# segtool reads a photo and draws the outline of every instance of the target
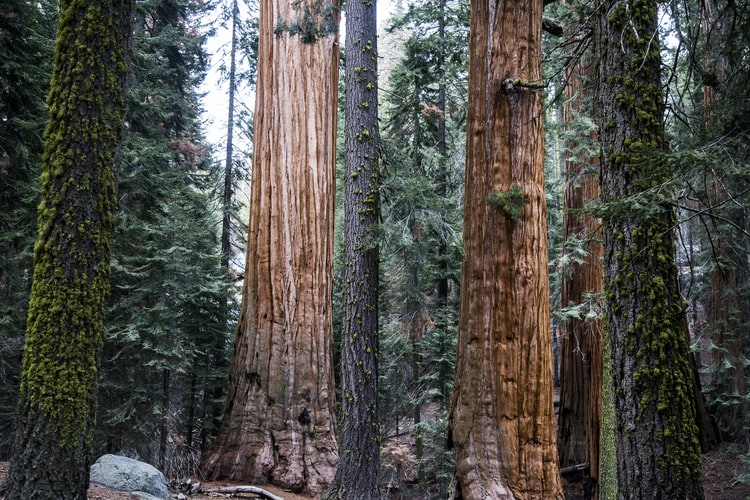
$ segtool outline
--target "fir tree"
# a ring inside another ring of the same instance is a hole
[[[607,329],[611,347],[610,359],[615,391],[618,496],[629,498],[702,498],[700,448],[695,417],[692,370],[690,365],[684,312],[678,286],[673,228],[675,223],[671,197],[663,185],[668,178],[658,162],[658,154],[665,146],[663,123],[664,101],[661,93],[657,1],[628,0],[607,2],[599,9],[595,25],[595,57],[598,61],[597,88],[598,122],[601,147],[604,259]]]
[[[128,69],[126,58],[131,30],[132,2],[88,2],[73,0],[62,2],[49,100],[50,118],[46,129],[38,223],[39,237],[34,252],[34,271],[25,344],[19,403],[19,418],[11,466],[4,489],[6,499],[39,498],[61,498],[84,499],[88,488],[90,449],[96,410],[96,388],[100,349],[103,341],[105,300],[109,289],[110,242],[115,218],[115,184],[123,124],[125,79]]]
[[[386,451],[389,437],[400,432],[403,415],[409,411],[412,415],[417,470],[420,487],[445,495],[452,467],[444,436],[454,365],[459,266],[461,259],[461,184],[463,179],[465,111],[467,64],[465,48],[468,42],[468,4],[464,2],[414,3],[406,12],[396,16],[389,30],[396,39],[403,39],[401,57],[391,71],[385,95],[386,111],[383,134],[383,242],[381,254],[384,280],[383,285],[381,364],[381,414]],[[437,408],[436,419],[422,419],[424,405]],[[392,460],[384,452],[384,468]]]

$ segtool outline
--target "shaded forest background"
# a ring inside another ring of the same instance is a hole
[[[257,41],[256,6],[244,2],[149,0],[137,3],[125,136],[119,175],[117,224],[112,247],[112,283],[99,384],[99,412],[94,453],[120,453],[154,463],[172,478],[196,473],[201,454],[215,436],[224,401],[242,278],[246,216],[244,209],[252,145],[252,99]],[[380,357],[381,484],[418,490],[426,497],[444,498],[453,473],[452,452],[447,448],[448,409],[455,366],[461,249],[467,88],[468,1],[397,3],[390,19],[381,20],[380,63],[382,160]],[[748,221],[750,178],[750,95],[750,2],[704,2],[682,0],[664,4],[661,25],[669,150],[662,158],[670,176],[653,190],[676,193],[678,261],[694,356],[700,371],[704,398],[724,440],[739,444],[739,459],[750,464],[750,225]],[[56,2],[0,2],[0,302],[0,460],[8,459],[13,433],[36,228],[39,171],[57,13]],[[572,272],[591,255],[596,236],[564,229],[565,192],[597,168],[589,73],[579,70],[580,86],[572,91],[570,68],[589,66],[590,20],[595,2],[555,2],[546,7],[544,58],[546,159],[545,164],[555,376],[559,381],[564,341],[580,341],[569,323],[594,324],[602,319],[603,297],[595,290],[572,301],[562,291]],[[204,120],[201,85],[211,68],[218,69],[236,97],[225,144],[213,144],[205,137],[212,126]],[[606,208],[589,199],[579,212],[649,210],[649,199],[636,197]],[[207,54],[205,41],[218,31],[236,34],[223,53]],[[341,332],[340,259],[336,262],[334,333]],[[341,215],[337,215],[337,259],[342,246]]]

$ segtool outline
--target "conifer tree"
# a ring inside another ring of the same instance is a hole
[[[345,173],[343,283],[342,297],[343,307],[341,350],[341,414],[339,444],[339,462],[334,481],[325,498],[332,500],[355,498],[364,500],[380,498],[379,481],[380,460],[379,455],[380,430],[378,408],[378,339],[379,245],[378,221],[380,214],[379,146],[376,0],[354,0],[347,3],[346,44],[346,169]]]
[[[213,420],[215,391],[224,385],[226,373],[214,373],[227,356],[228,328],[221,309],[229,296],[221,266],[219,238],[220,210],[210,199],[209,157],[198,122],[199,105],[196,87],[206,70],[202,36],[188,24],[202,13],[192,3],[167,0],[152,0],[138,4],[133,49],[134,71],[128,95],[128,110],[119,196],[119,213],[113,245],[112,296],[108,310],[108,336],[104,352],[100,396],[102,419],[97,435],[97,446],[108,451],[134,453],[148,461],[164,467],[166,474],[176,473],[180,451],[174,443],[182,442],[189,447],[201,447]]]
[[[541,100],[541,58],[542,0],[516,2],[491,0],[472,3],[469,54],[469,102],[467,124],[467,152],[464,215],[464,252],[456,375],[450,415],[450,437],[456,451],[457,491],[466,498],[563,498],[559,473],[553,408],[545,197],[543,167],[543,122]]]
[[[320,495],[333,479],[337,459],[336,450],[332,354],[332,281],[335,156],[339,58],[338,39],[339,4],[335,2],[264,2],[260,5],[258,72],[255,114],[251,204],[244,289],[234,353],[231,363],[227,400],[218,437],[204,457],[203,470],[208,477],[274,483],[290,489]]]
[[[611,365],[615,391],[616,438],[618,470],[618,496],[622,498],[702,498],[700,450],[693,398],[693,382],[688,349],[683,305],[678,287],[673,228],[675,223],[671,196],[661,193],[667,178],[657,155],[665,145],[663,122],[664,102],[661,92],[657,2],[637,0],[604,2],[598,10],[595,26],[595,57],[598,61],[597,88],[598,121],[601,146],[604,257],[607,329],[611,345]]]
[[[133,3],[129,0],[107,2],[62,0],[49,99],[50,115],[45,134],[38,226],[39,238],[35,248],[34,276],[30,300],[19,402],[19,417],[11,466],[4,488],[4,497],[10,500],[30,498],[58,498],[85,499],[88,486],[92,433],[96,412],[96,387],[99,356],[104,334],[104,308],[109,286],[110,243],[115,217],[115,187],[125,105],[124,92]]]
[[[558,430],[558,447],[561,467],[588,464],[587,493],[594,498],[598,497],[600,443],[602,406],[603,342],[601,300],[603,271],[601,265],[602,250],[599,219],[584,209],[599,199],[598,162],[598,145],[591,113],[593,94],[591,87],[592,59],[589,51],[578,47],[569,51],[567,61],[574,61],[564,68],[564,101],[562,107],[565,176],[563,212],[562,216],[563,248],[559,267],[563,270],[560,297],[561,314],[560,333],[562,338],[560,352],[560,396]],[[577,12],[566,2],[558,11],[569,20],[565,35],[567,41],[583,36],[587,26],[573,20],[574,16],[584,18],[590,16],[589,12]]]
[[[383,214],[382,275],[389,278],[383,283],[381,315],[383,321],[381,351],[381,406],[382,432],[385,438],[401,431],[404,414],[410,410],[412,417],[419,486],[445,495],[453,464],[446,447],[445,430],[454,364],[461,235],[460,188],[463,178],[465,114],[462,104],[466,98],[467,61],[464,48],[468,42],[468,2],[423,2],[411,5],[407,11],[395,17],[389,30],[397,40],[407,34],[400,60],[390,73],[385,99],[387,104],[382,147],[386,151],[383,172]],[[429,411],[423,419],[423,405],[437,405],[438,412]],[[412,396],[404,399],[405,391]]]
[[[718,0],[708,0],[701,3],[702,19],[700,31],[704,40],[701,74],[703,83],[703,114],[696,116],[702,123],[703,137],[700,142],[718,141],[734,161],[719,163],[718,168],[704,169],[705,180],[699,185],[708,186],[703,198],[709,215],[703,222],[708,231],[710,258],[705,306],[708,334],[714,347],[711,351],[710,382],[707,388],[719,423],[726,437],[746,441],[750,434],[747,423],[750,418],[750,371],[747,366],[750,355],[750,338],[746,327],[750,322],[750,271],[746,263],[750,245],[747,229],[750,225],[750,210],[747,202],[742,200],[742,195],[750,186],[745,169],[736,162],[748,162],[748,156],[738,146],[742,141],[725,141],[722,137],[741,137],[748,133],[748,127],[736,119],[747,107],[741,87],[747,79],[748,73],[741,47],[747,45],[748,20],[740,21],[741,12],[737,7]],[[746,14],[750,6],[745,1],[744,8]]]

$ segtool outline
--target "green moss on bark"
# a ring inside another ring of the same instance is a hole
[[[11,468],[6,486],[6,498],[85,498],[91,432],[95,416],[98,357],[104,333],[103,316],[109,285],[109,254],[116,202],[115,195],[116,164],[121,136],[124,105],[123,88],[127,71],[125,56],[130,29],[132,1],[98,2],[70,0],[62,3],[49,101],[50,115],[46,130],[41,182],[41,200],[38,211],[38,239],[34,251],[34,277],[30,299],[20,395],[19,423]]]
[[[602,200],[614,207],[603,215],[606,263],[605,289],[608,300],[608,330],[610,335],[617,424],[618,496],[628,498],[702,498],[700,450],[693,404],[692,378],[682,304],[678,288],[673,236],[674,218],[669,197],[656,193],[667,177],[656,157],[665,144],[662,120],[664,108],[660,87],[660,63],[656,2],[640,0],[615,1],[604,2],[597,26],[596,42],[599,59],[600,138],[602,143]]]

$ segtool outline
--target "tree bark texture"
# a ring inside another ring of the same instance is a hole
[[[340,461],[334,484],[325,498],[346,500],[355,498],[359,500],[379,499],[379,447],[380,433],[378,417],[378,310],[379,254],[378,230],[379,216],[379,138],[377,88],[377,49],[376,0],[352,0],[347,2],[346,47],[346,151],[343,291],[343,327],[341,357],[341,427],[339,453]]]
[[[629,0],[608,0],[600,8],[595,28],[596,57],[598,61],[597,92],[601,147],[605,288],[616,415],[615,435],[618,461],[618,497],[623,498],[702,498],[700,449],[695,414],[684,310],[678,287],[673,228],[675,220],[670,196],[660,191],[668,173],[662,167],[657,152],[664,147],[663,98],[661,91],[657,1]]]
[[[110,244],[116,208],[115,187],[123,126],[124,94],[133,4],[131,0],[103,1],[66,0],[61,2],[53,73],[49,98],[50,114],[45,136],[38,224],[39,238],[35,247],[34,275],[29,308],[20,392],[18,422],[10,470],[4,488],[4,498],[10,500],[36,498],[85,499],[88,486],[92,433],[96,412],[97,371],[104,332],[103,313],[109,286]]]
[[[450,415],[450,438],[455,451],[459,495],[469,499],[502,498],[563,498],[558,462],[552,392],[552,363],[547,262],[546,211],[543,173],[543,126],[540,63],[542,0],[519,1],[477,0],[471,6],[469,97],[464,222],[465,259],[463,267],[455,385]]]
[[[205,476],[271,484],[316,496],[325,490],[333,479],[337,463],[332,362],[332,282],[335,164],[338,82],[338,4],[268,0],[260,4],[260,43],[254,129],[255,133],[251,203],[243,301],[230,373],[227,401],[219,434],[203,461]]]
[[[588,154],[589,149],[580,146],[575,139],[569,139],[566,145],[567,153],[565,164],[566,181],[564,194],[563,241],[574,239],[587,251],[581,262],[572,261],[564,274],[561,293],[561,305],[565,307],[589,302],[590,310],[596,315],[565,319],[561,326],[562,336],[560,371],[560,398],[558,436],[558,450],[562,467],[583,463],[589,463],[591,487],[595,489],[598,482],[602,394],[602,322],[599,316],[598,298],[603,288],[601,259],[602,255],[600,223],[596,217],[583,211],[588,201],[600,199],[598,175],[595,171],[597,159]],[[582,79],[587,77],[583,64],[577,64],[568,72],[565,93],[567,100],[563,108],[563,120],[569,127],[586,108],[584,102],[588,97]],[[590,137],[590,141],[596,141],[596,137]]]

